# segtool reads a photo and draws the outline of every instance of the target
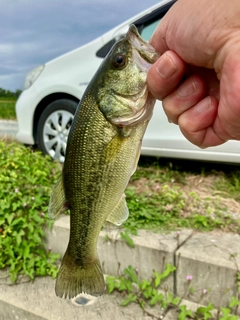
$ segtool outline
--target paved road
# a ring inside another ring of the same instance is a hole
[[[0,120],[0,137],[2,137],[9,136],[7,137],[15,138],[18,130],[18,125],[16,121],[10,120]]]
[[[132,304],[124,308],[120,306],[121,296],[116,294],[108,295],[106,294],[99,298],[95,298],[90,296],[84,295],[79,296],[79,298],[71,300],[57,298],[54,290],[55,280],[48,277],[39,277],[32,284],[31,282],[14,286],[2,286],[0,293],[0,320],[69,320],[99,320],[103,319],[108,320],[152,320],[149,316],[144,315],[141,309],[136,304]],[[172,319],[165,316],[165,320]],[[158,314],[159,307],[155,314]]]

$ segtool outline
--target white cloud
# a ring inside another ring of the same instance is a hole
[[[74,49],[87,42],[99,36],[111,28],[127,19],[151,5],[158,2],[158,0],[122,0],[120,1],[108,0],[43,0],[39,1],[29,0],[1,1],[0,19],[1,23],[0,54],[0,86],[6,89],[15,90],[22,87],[22,83],[25,76],[31,69],[60,55]]]
[[[3,56],[11,54],[14,52],[14,44],[10,43],[9,44],[5,43],[6,44],[2,43],[2,45],[0,42],[0,58],[2,54]]]

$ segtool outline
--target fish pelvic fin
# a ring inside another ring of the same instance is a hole
[[[56,184],[54,188],[51,196],[49,205],[48,209],[48,213],[50,218],[53,219],[60,215],[60,214],[65,212],[68,208],[67,203],[65,196],[64,186],[63,181],[62,175],[60,175],[59,179]]]
[[[107,221],[108,221],[118,226],[122,224],[125,220],[126,221],[129,215],[129,211],[127,205],[125,197],[125,194],[123,194],[116,206],[107,219]]]
[[[94,296],[98,296],[102,295],[104,291],[105,285],[104,279],[99,259],[97,257],[84,265],[85,266],[81,265],[69,254],[68,249],[64,256],[57,278],[55,288],[56,295],[62,298],[67,298],[71,299],[82,293],[86,293]]]

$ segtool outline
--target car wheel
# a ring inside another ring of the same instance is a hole
[[[45,154],[50,155],[53,159],[63,163],[65,159],[67,140],[70,129],[77,106],[77,102],[72,100],[64,99],[60,99],[62,100],[57,100],[49,104],[43,112],[40,117],[38,124],[37,137],[38,135],[38,145],[41,151]]]

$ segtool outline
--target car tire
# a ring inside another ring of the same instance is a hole
[[[62,163],[64,162],[68,135],[78,103],[75,101],[67,99],[59,99],[49,104],[45,109],[41,115],[38,123],[37,132],[38,146],[41,151],[45,154],[50,155],[52,159],[56,160]]]

